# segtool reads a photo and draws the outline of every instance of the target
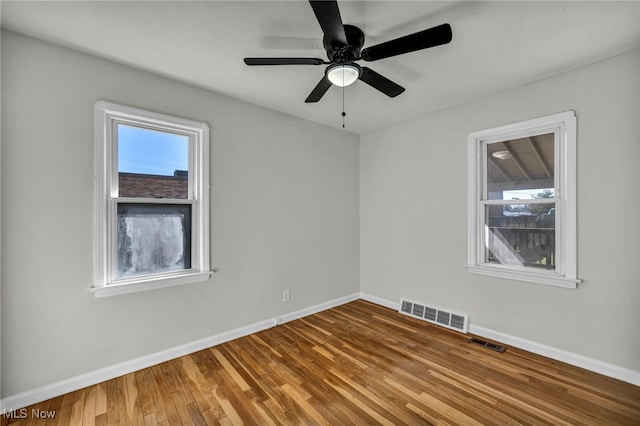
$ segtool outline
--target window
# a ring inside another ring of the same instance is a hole
[[[93,291],[96,297],[108,296],[207,280],[211,274],[209,267],[209,245],[208,152],[209,132],[207,124],[163,115],[100,101],[95,104],[95,272]]]
[[[523,122],[474,132],[468,137],[468,272],[570,288],[576,288],[578,281],[576,267],[576,116],[570,111]]]

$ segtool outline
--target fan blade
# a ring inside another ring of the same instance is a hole
[[[322,59],[316,58],[243,58],[246,65],[254,66],[271,65],[321,65],[325,63]]]
[[[318,102],[327,91],[333,84],[324,76],[323,77],[306,99],[304,103],[313,103]]]
[[[332,46],[336,44],[336,42],[342,46],[346,46],[348,44],[337,2],[338,1],[316,1],[310,0],[309,2],[315,14],[326,39],[327,39]]]
[[[359,78],[362,81],[390,97],[395,97],[404,92],[406,89],[390,80],[367,67],[362,67],[362,72]]]
[[[366,61],[373,61],[398,55],[428,48],[449,43],[452,39],[452,33],[451,26],[445,23],[441,25],[389,41],[370,47],[363,49],[361,55],[362,59]]]

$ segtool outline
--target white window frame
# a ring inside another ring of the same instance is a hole
[[[95,185],[94,216],[95,224],[94,283],[90,290],[96,298],[136,292],[209,280],[211,274],[209,261],[209,127],[204,123],[147,111],[98,100],[94,106],[94,155]],[[117,206],[120,202],[155,204],[192,204],[191,269],[123,278],[116,278],[116,258]],[[189,137],[189,174],[188,197],[184,200],[171,200],[140,198],[118,198],[118,159],[117,124],[123,124],[182,135]]]
[[[577,278],[576,170],[576,115],[572,110],[560,113],[489,129],[472,132],[468,137],[468,248],[467,269],[470,273],[530,282],[574,289],[581,280]],[[526,266],[497,264],[485,262],[484,258],[485,232],[484,225],[486,186],[487,144],[554,132],[554,183],[555,191],[554,198],[544,200],[556,202],[556,270],[542,270]]]

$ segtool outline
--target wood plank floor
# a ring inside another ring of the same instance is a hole
[[[438,425],[640,425],[640,387],[612,379],[514,348],[499,353],[469,342],[470,336],[447,330],[364,301],[357,301],[298,320],[28,407],[25,419],[3,419],[2,424],[23,425],[267,425],[291,424],[318,425],[403,425],[433,424]],[[36,419],[32,414],[56,412],[53,420]]]

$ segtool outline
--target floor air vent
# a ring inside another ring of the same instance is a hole
[[[409,316],[417,318],[442,326],[461,332],[466,333],[468,332],[468,314],[463,314],[455,313],[442,309],[402,299],[401,301],[400,312]]]
[[[493,343],[488,342],[477,338],[473,338],[472,337],[471,342],[479,345],[484,346],[490,349],[499,352],[503,353],[502,352],[506,351],[506,347],[504,346]]]

